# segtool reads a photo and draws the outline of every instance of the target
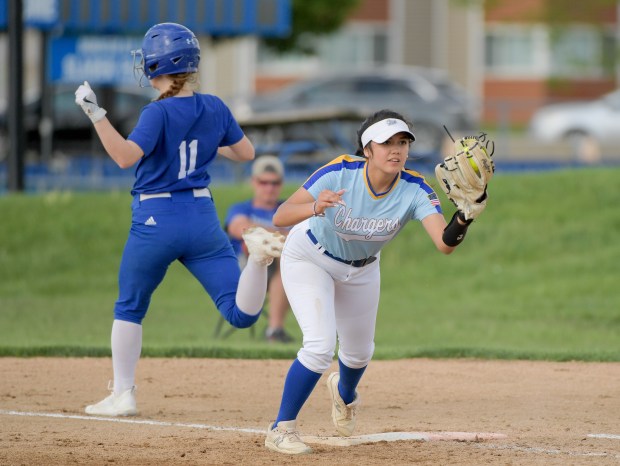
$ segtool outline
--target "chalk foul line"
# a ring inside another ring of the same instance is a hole
[[[598,433],[600,434],[588,434],[587,437],[592,438],[609,439],[620,440],[620,435],[612,434]]]
[[[368,443],[400,441],[449,441],[470,442],[483,449],[519,451],[523,452],[554,455],[564,455],[576,457],[609,457],[620,459],[620,455],[606,452],[581,452],[549,448],[518,446],[519,445],[484,443],[484,441],[504,439],[508,437],[504,434],[498,433],[443,432],[387,432],[347,437],[302,436],[303,440],[308,443],[338,446],[352,446]],[[156,426],[188,428],[225,432],[232,432],[252,434],[266,434],[264,429],[245,428],[229,426],[220,426],[196,423],[184,423],[142,419],[92,416],[56,413],[18,411],[0,409],[0,415],[80,420]],[[587,437],[592,438],[620,440],[620,435],[599,433],[597,434],[588,434]]]
[[[338,446],[350,446],[368,443],[400,441],[469,441],[474,442],[495,439],[502,439],[508,436],[497,433],[444,432],[386,432],[346,437],[306,436],[302,437],[306,443],[323,444]],[[175,427],[201,429],[213,431],[224,431],[255,434],[265,434],[265,429],[258,429],[191,423],[186,423],[127,418],[78,415],[59,413],[31,412],[8,410],[0,410],[0,415],[80,420],[156,426]]]
[[[112,417],[87,416],[83,415],[73,415],[58,413],[32,412],[26,412],[6,410],[0,410],[0,414],[13,416],[38,417],[95,421],[109,422],[127,424],[134,424],[158,426],[176,427],[180,427],[202,429],[216,431],[228,431],[257,434],[266,432],[264,430],[234,427],[218,426],[203,424],[182,423],[152,420]]]

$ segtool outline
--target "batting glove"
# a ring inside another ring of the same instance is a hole
[[[91,120],[93,124],[104,118],[106,114],[106,110],[98,106],[95,94],[86,80],[84,84],[80,85],[75,93],[76,98],[75,101],[82,109]]]

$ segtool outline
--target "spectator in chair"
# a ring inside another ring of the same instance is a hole
[[[289,228],[277,228],[273,226],[272,218],[278,208],[283,201],[280,197],[284,178],[284,166],[277,156],[264,155],[257,158],[253,163],[251,181],[254,194],[251,199],[232,205],[228,210],[225,222],[225,227],[242,269],[247,261],[248,253],[242,238],[242,233],[251,226],[259,226],[271,231],[279,231],[286,236]],[[294,340],[284,331],[284,322],[289,309],[289,304],[282,284],[279,259],[275,259],[268,269],[268,291],[269,301],[268,318],[269,322],[265,334],[266,339],[271,342],[288,343]]]

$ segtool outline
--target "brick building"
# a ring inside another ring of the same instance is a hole
[[[620,74],[616,59],[620,29],[618,22],[619,5],[611,1],[571,2],[556,0],[497,0],[486,5],[475,1],[433,0],[362,0],[361,4],[338,33],[317,40],[318,55],[314,57],[274,57],[259,46],[255,85],[257,92],[275,88],[304,76],[327,69],[350,68],[390,64],[426,66],[443,69],[482,104],[482,122],[494,125],[523,125],[539,105],[560,100],[593,98],[615,88]]]

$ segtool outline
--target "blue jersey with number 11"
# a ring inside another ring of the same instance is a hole
[[[136,143],[144,153],[136,168],[136,179],[131,194],[170,192],[207,187],[211,179],[207,169],[216,156],[218,147],[235,144],[242,139],[243,133],[227,106],[217,96],[195,93],[189,97],[173,97],[153,102],[144,107],[138,122],[128,139]]]

